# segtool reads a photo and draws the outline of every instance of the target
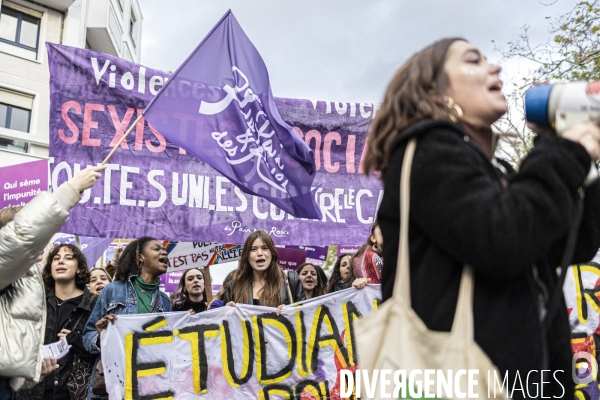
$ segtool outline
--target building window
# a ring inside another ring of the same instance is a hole
[[[39,37],[40,19],[19,11],[3,6],[0,11],[0,41],[7,42],[30,50],[37,51]]]
[[[137,20],[134,12],[132,8],[131,11],[130,16],[129,33],[133,44],[136,45],[136,24]]]
[[[4,128],[28,133],[30,128],[31,111],[23,108],[18,107],[8,104],[0,103],[0,127]],[[27,142],[0,137],[0,148],[4,148],[10,150],[23,152],[27,152]]]

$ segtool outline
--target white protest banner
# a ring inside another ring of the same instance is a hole
[[[171,272],[182,271],[193,268],[199,268],[212,265],[234,261],[238,260],[241,256],[243,245],[200,242],[176,242],[169,252],[170,265],[167,272]],[[170,248],[166,245],[165,247]]]
[[[275,308],[245,305],[234,307],[224,307],[191,315],[187,311],[161,314],[121,315],[101,336],[102,355],[107,389],[111,399],[169,398],[174,399],[240,399],[299,398],[310,395],[315,399],[340,399],[340,371],[347,370],[353,372],[358,368],[354,346],[353,322],[374,310],[381,292],[379,285],[370,285],[360,291],[353,288],[284,307],[280,316],[276,316]]]

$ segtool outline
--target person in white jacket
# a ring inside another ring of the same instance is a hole
[[[44,287],[40,271],[34,263],[52,237],[68,219],[70,209],[78,203],[84,190],[92,187],[101,176],[100,172],[105,166],[87,167],[79,172],[52,193],[43,192],[22,208],[11,207],[0,210],[0,322],[0,400],[12,399],[15,391],[19,390],[27,380],[29,385],[40,381],[41,377],[56,368],[56,361],[52,358],[43,359],[42,352],[44,336],[46,311]]]

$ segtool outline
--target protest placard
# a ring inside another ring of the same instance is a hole
[[[41,192],[48,190],[48,160],[44,159],[0,168],[0,209],[11,206],[22,206],[26,204]]]

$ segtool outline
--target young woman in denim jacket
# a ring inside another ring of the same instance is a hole
[[[96,354],[100,353],[100,333],[108,327],[109,321],[114,322],[118,315],[140,314],[154,312],[172,312],[169,296],[159,290],[159,277],[166,272],[169,265],[169,260],[162,242],[150,237],[141,237],[128,245],[119,259],[114,281],[107,285],[101,292],[83,333],[83,343],[87,351]],[[92,391],[94,376],[92,376],[88,396],[92,398],[98,398]]]

